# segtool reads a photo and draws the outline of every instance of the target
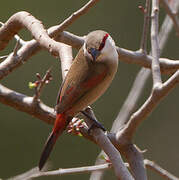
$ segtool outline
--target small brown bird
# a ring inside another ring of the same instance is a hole
[[[41,156],[39,164],[39,169],[41,170],[50,154],[55,143],[57,139],[62,133],[65,129],[73,117],[89,105],[96,101],[106,90],[110,84],[114,77],[117,70],[118,64],[118,54],[116,50],[115,44],[113,40],[110,35],[106,32],[101,30],[97,30],[90,33],[86,36],[85,41],[83,47],[79,51],[71,66],[71,67],[62,85],[57,98],[57,103],[56,108],[57,112],[54,127],[49,137],[48,138]]]

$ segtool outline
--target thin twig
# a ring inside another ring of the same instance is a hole
[[[66,19],[59,25],[53,28],[53,33],[50,34],[50,37],[55,37],[61,32],[64,30],[76,20],[81,16],[88,12],[99,0],[91,0],[87,3],[81,8],[75,12],[70,15],[72,16],[70,16]]]
[[[57,176],[75,174],[84,173],[88,173],[93,172],[106,170],[112,168],[112,164],[110,163],[103,163],[105,164],[98,165],[88,166],[72,168],[61,169],[45,172],[40,172],[38,169],[38,167],[36,167],[20,175],[10,178],[6,179],[9,180],[24,180],[33,179],[38,177],[47,176]],[[168,180],[179,180],[179,178],[178,178],[170,173],[154,162],[150,160],[146,159],[144,161],[146,168],[150,169],[158,173],[159,175]],[[126,163],[125,162],[126,167],[128,167],[130,166]]]
[[[57,170],[47,171],[48,172],[40,171],[39,171],[38,167],[36,167],[20,175],[7,179],[8,180],[27,180],[34,179],[39,177],[48,176],[58,176],[74,174],[87,173],[91,173],[89,172],[100,170],[104,170],[112,168],[112,167],[111,163],[106,163],[101,165],[95,166],[86,166],[82,167],[68,168],[61,169],[63,168],[61,168]]]
[[[167,171],[160,166],[154,162],[147,159],[144,160],[145,165],[147,168],[152,170],[158,173],[159,175],[168,180],[179,180],[179,178],[178,178],[170,173],[170,172]]]
[[[146,0],[145,8],[143,12],[144,14],[144,22],[142,36],[141,40],[140,49],[141,49],[143,53],[147,54],[147,38],[149,29],[150,15],[150,1],[152,0]]]
[[[39,73],[36,74],[36,75],[38,79],[38,81],[36,81],[37,85],[35,89],[36,89],[36,90],[35,94],[33,98],[34,102],[38,100],[39,100],[39,98],[41,94],[43,88],[45,84],[47,84],[52,80],[52,76],[51,73],[52,67],[50,67],[46,72],[43,78],[42,79]]]
[[[43,176],[51,176],[58,175],[73,174],[85,173],[89,173],[93,171],[102,170],[111,168],[111,163],[105,163],[105,164],[98,166],[91,166],[81,167],[71,168],[65,169],[61,169],[54,171],[42,172],[36,173],[38,174],[33,174],[30,178],[38,177]]]
[[[20,46],[20,39],[18,39],[14,48],[13,52],[13,56],[17,56],[17,51],[19,50]]]
[[[5,56],[0,56],[0,60],[2,60],[6,59],[9,55],[3,55]]]
[[[174,26],[178,36],[179,38],[179,20],[177,16],[177,13],[173,11],[173,10],[170,6],[168,0],[161,0],[161,2],[164,6],[165,9],[167,13],[170,17],[172,20],[174,24]],[[172,1],[171,3],[173,3]]]
[[[20,39],[20,36],[16,34],[14,37],[16,40],[17,42],[18,40],[21,46],[22,46],[26,44],[26,40],[25,42],[21,37]]]

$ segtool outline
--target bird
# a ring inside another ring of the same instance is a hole
[[[53,129],[48,138],[45,144],[40,158],[39,165],[39,170],[41,170],[46,162],[58,138],[63,132],[67,126],[74,116],[81,112],[88,106],[92,104],[104,93],[111,83],[117,71],[118,67],[118,54],[116,48],[115,43],[111,36],[107,32],[100,30],[96,30],[89,33],[85,38],[84,43],[74,59],[70,68],[62,84],[57,97],[56,110],[56,118]],[[93,122],[98,126],[104,129],[100,124],[101,123]]]

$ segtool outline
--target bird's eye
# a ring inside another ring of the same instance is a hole
[[[104,48],[106,41],[107,37],[108,39],[109,34],[107,33],[106,32],[105,36],[104,36],[102,41],[100,45],[98,50],[100,51]]]

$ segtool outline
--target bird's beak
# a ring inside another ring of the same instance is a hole
[[[94,61],[95,61],[100,54],[100,51],[94,48],[92,48],[91,47],[90,52],[92,56]]]

